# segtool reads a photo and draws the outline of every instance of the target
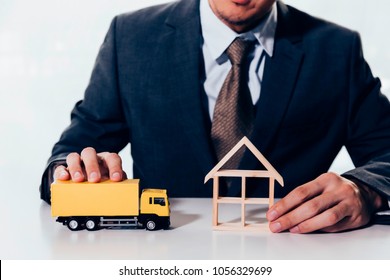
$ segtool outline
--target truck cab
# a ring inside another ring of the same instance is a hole
[[[142,192],[140,202],[140,222],[149,230],[153,230],[158,227],[159,228],[168,228],[170,224],[170,219],[169,221],[170,213],[169,202],[166,189],[144,189]]]

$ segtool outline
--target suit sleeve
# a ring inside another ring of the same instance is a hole
[[[389,101],[380,91],[381,84],[379,79],[373,77],[369,67],[363,57],[360,38],[357,34],[353,43],[350,62],[350,66],[349,111],[348,136],[346,147],[356,167],[356,168],[342,175],[348,178],[355,179],[365,184],[382,195],[390,199],[390,105]]]
[[[118,152],[126,146],[129,141],[129,128],[125,119],[119,90],[118,81],[117,55],[116,48],[116,17],[112,22],[108,32],[98,54],[90,80],[83,99],[77,103],[71,113],[71,123],[62,134],[59,140],[54,147],[46,169],[42,178],[42,182],[40,188],[41,198],[50,204],[50,185],[52,181],[52,170],[59,162],[63,164],[66,155],[72,152],[81,152],[84,147],[94,147],[97,152],[107,151],[114,152]]]

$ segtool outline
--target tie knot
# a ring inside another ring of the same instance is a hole
[[[229,58],[229,59],[233,65],[238,65],[242,63],[247,55],[249,51],[254,44],[254,41],[243,40],[242,38],[238,37],[230,44],[231,45],[227,48],[226,52]]]

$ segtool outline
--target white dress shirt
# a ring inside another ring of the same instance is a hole
[[[248,85],[250,90],[253,104],[259,101],[266,54],[272,58],[274,45],[274,39],[277,22],[277,13],[276,2],[272,7],[270,12],[260,23],[260,24],[250,31],[239,34],[232,30],[220,20],[216,16],[211,9],[207,0],[200,0],[200,17],[203,39],[203,44],[202,48],[204,60],[205,72],[205,81],[203,85],[208,99],[208,106],[211,121],[213,118],[215,103],[224,81],[231,67],[231,64],[225,51],[236,37],[242,37],[246,40],[256,40],[255,50],[248,56],[249,64],[249,74]]]

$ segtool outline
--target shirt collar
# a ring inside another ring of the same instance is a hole
[[[200,18],[203,38],[205,46],[208,48],[213,59],[216,60],[221,56],[236,37],[243,37],[249,40],[257,40],[264,49],[268,55],[272,57],[274,46],[274,39],[277,21],[277,15],[276,2],[272,7],[269,13],[260,23],[260,24],[248,32],[240,34],[235,32],[222,22],[218,18],[211,9],[207,0],[200,0]]]

